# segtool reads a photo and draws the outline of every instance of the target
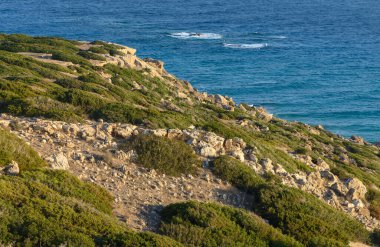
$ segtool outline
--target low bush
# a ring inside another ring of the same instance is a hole
[[[232,246],[303,246],[303,245],[291,237],[284,235],[278,230],[267,224],[259,217],[239,209],[212,203],[186,202],[169,205],[161,211],[162,223],[160,227],[160,232],[188,246],[201,246],[205,247]]]
[[[258,175],[249,167],[243,163],[236,159],[228,156],[222,156],[212,161],[212,166],[214,174],[224,180],[228,181],[236,186],[241,190],[249,192],[254,193],[256,189],[261,185],[264,184],[264,180]]]
[[[16,161],[19,165],[21,170],[26,170],[35,168],[45,166],[46,164],[40,156],[29,146],[23,141],[8,131],[0,128],[0,167],[8,164],[12,161]]]
[[[95,53],[94,53],[87,51],[79,51],[77,54],[82,57],[87,59],[103,61],[105,61],[107,60],[103,57]]]
[[[137,135],[130,140],[125,146],[129,150],[134,150],[138,153],[137,163],[147,168],[152,168],[157,170],[158,172],[173,176],[179,176],[182,174],[194,174],[200,165],[200,162],[192,149],[182,141],[172,140],[164,137],[160,137],[152,135]]]
[[[79,80],[83,82],[97,83],[101,83],[105,81],[104,80],[101,76],[96,73],[90,73],[88,74],[79,76],[78,79]]]
[[[112,214],[112,203],[113,199],[111,195],[103,188],[91,183],[85,183],[81,181],[77,178],[68,174],[67,172],[58,170],[49,170],[42,169],[38,170],[28,171],[22,173],[21,177],[29,181],[34,181],[42,183],[51,189],[58,192],[60,195],[68,197],[76,198],[92,205],[98,210],[108,214]]]
[[[82,57],[75,54],[70,53],[62,51],[55,51],[52,55],[52,59],[57,60],[69,62],[71,62],[75,64],[84,64],[91,65],[88,61],[83,58]]]
[[[93,108],[93,112],[91,116],[92,118],[96,119],[100,119],[100,118],[106,121],[113,122],[120,122],[136,124],[142,124],[147,117],[147,115],[145,111],[141,109],[131,107],[126,105],[120,104],[116,104],[110,103],[112,104],[108,104],[101,107]]]

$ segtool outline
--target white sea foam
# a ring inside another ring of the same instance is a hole
[[[180,32],[176,33],[172,33],[168,36],[175,38],[182,39],[219,39],[223,38],[223,36],[219,34],[215,33],[195,33],[183,32]]]
[[[267,47],[268,45],[267,43],[263,43],[247,44],[230,44],[224,43],[224,47],[236,49],[259,49]]]
[[[274,36],[269,36],[269,38],[278,39],[285,39],[288,37],[281,35],[272,35]]]

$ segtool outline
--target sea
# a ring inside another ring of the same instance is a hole
[[[232,96],[236,102],[244,102],[248,104],[263,106],[278,117],[293,121],[300,121],[314,125],[321,124],[327,129],[344,136],[359,135],[372,142],[380,141],[380,0],[317,0],[311,1],[297,0],[130,0],[0,0],[0,33],[22,33],[37,36],[57,36],[70,39],[110,41],[137,48],[139,56],[164,60],[166,69],[178,77],[189,81],[200,91]]]

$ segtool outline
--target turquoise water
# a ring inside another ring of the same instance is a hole
[[[235,101],[264,106],[276,115],[286,119],[324,125],[328,129],[346,136],[354,134],[361,135],[371,141],[380,141],[380,2],[376,0],[327,0],[309,1],[293,0],[224,1],[188,0],[136,1],[122,0],[82,1],[34,0],[1,0],[0,5],[0,32],[11,33],[24,33],[32,35],[53,35],[74,39],[91,40],[98,39],[116,42],[137,48],[140,56],[147,56],[164,60],[168,71],[188,80],[200,90],[230,95]]]

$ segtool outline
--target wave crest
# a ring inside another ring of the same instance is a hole
[[[178,32],[176,33],[172,33],[168,36],[179,39],[219,39],[223,38],[223,36],[219,34],[215,33],[196,33],[182,32]]]
[[[268,45],[267,43],[263,43],[247,44],[230,44],[224,43],[224,47],[236,49],[261,49],[267,47]]]

